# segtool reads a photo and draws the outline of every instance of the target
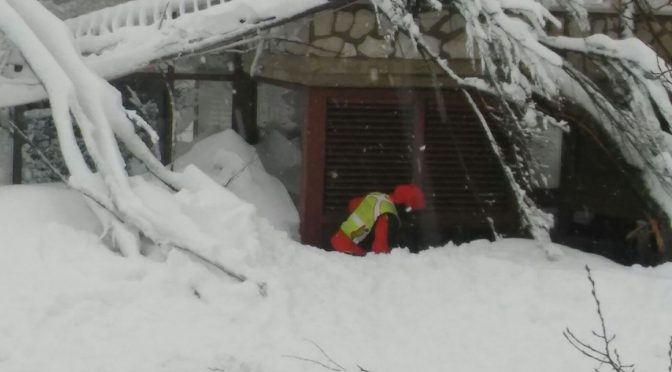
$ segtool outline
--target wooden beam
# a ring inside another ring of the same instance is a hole
[[[248,143],[253,144],[257,143],[259,138],[257,123],[257,83],[243,70],[241,57],[236,55],[235,60],[236,68],[233,76],[232,85],[232,128],[245,139]]]
[[[453,80],[441,72],[438,67],[434,67],[436,78],[433,76],[431,63],[423,60],[399,59],[364,59],[348,58],[308,57],[285,54],[266,53],[258,57],[255,77],[258,78],[313,87],[387,88],[403,87],[432,88],[452,88],[456,86]],[[479,76],[478,63],[468,59],[450,60],[449,65],[461,76]],[[249,71],[253,55],[245,55],[243,66]]]
[[[198,72],[194,73],[174,72],[174,68],[170,67],[173,71],[170,76],[174,80],[194,80],[198,81],[202,80],[217,81],[233,81],[233,75],[228,73],[227,74],[221,73],[204,73]],[[147,72],[143,71],[132,74],[119,80],[131,78],[165,80],[165,74],[158,72]]]
[[[173,161],[174,142],[173,144],[174,134],[174,112],[175,108],[174,85],[175,80],[173,76],[174,72],[174,68],[170,67],[165,75],[161,75],[164,81],[165,85],[163,92],[163,96],[164,116],[163,114],[164,123],[163,127],[157,128],[160,139],[160,147],[159,149],[162,163],[165,165],[171,164]]]
[[[305,128],[303,132],[303,168],[300,208],[300,216],[301,220],[300,231],[302,243],[317,246],[322,245],[323,208],[324,180],[325,147],[326,135],[326,103],[327,94],[323,91],[307,89],[305,108]]]

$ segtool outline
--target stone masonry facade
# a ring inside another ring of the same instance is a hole
[[[407,36],[393,30],[388,20],[382,15],[378,15],[367,5],[359,4],[344,9],[324,11],[311,18],[295,22],[283,27],[284,35],[273,47],[273,51],[300,56],[336,57],[343,58],[410,59],[423,58]],[[471,57],[466,48],[465,22],[460,15],[445,11],[421,14],[419,18],[419,25],[429,47],[446,59],[467,59]],[[642,21],[636,22],[636,35],[651,46],[661,42],[672,48],[672,17],[656,17],[658,23],[654,24]],[[591,13],[591,25],[593,33],[604,33],[612,37],[617,37],[620,25],[618,15],[614,12]],[[570,36],[580,36],[585,35],[565,13],[555,14],[564,25],[563,30],[555,30],[551,28],[548,32]]]

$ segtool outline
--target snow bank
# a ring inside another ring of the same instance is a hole
[[[235,131],[229,129],[209,137],[199,142],[187,153],[175,161],[176,170],[183,170],[188,164],[193,164],[207,174],[217,183],[225,186],[240,198],[254,205],[260,216],[266,218],[275,228],[287,232],[293,239],[298,239],[299,215],[286,189],[280,181],[266,172],[254,148],[246,143]]]
[[[42,184],[38,185],[4,186],[0,187],[0,226],[1,236],[14,235],[31,235],[35,230],[51,225],[60,225],[78,229],[82,231],[97,234],[101,233],[102,229],[94,214],[89,209],[81,195],[58,184]]]
[[[243,258],[247,271],[268,282],[268,297],[260,297],[253,283],[236,283],[173,250],[163,262],[118,257],[102,246],[86,224],[93,220],[81,203],[65,190],[51,187],[0,187],[0,225],[17,234],[0,234],[0,302],[3,308],[0,320],[0,371],[82,372],[99,371],[175,372],[221,370],[236,372],[320,371],[324,368],[308,360],[330,363],[316,345],[349,371],[358,371],[357,364],[371,371],[401,372],[416,371],[588,371],[597,366],[568,345],[560,333],[567,326],[586,340],[598,324],[583,265],[591,265],[609,328],[619,336],[615,342],[624,361],[637,363],[638,370],[666,370],[672,290],[672,263],[653,269],[619,267],[603,258],[560,247],[566,253],[553,263],[529,240],[505,240],[494,244],[484,241],[433,249],[416,255],[403,250],[359,258],[302,246],[253,218],[231,199],[229,208],[221,208],[207,192],[179,194],[192,209],[189,214],[210,222],[202,228],[223,239],[222,250],[234,251]],[[55,212],[68,205],[73,215],[66,218]],[[68,222],[53,224],[51,219]]]

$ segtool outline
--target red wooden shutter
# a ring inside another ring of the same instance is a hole
[[[427,103],[425,114],[425,168],[423,172],[423,179],[428,201],[428,212],[436,217],[438,228],[453,228],[457,227],[468,230],[487,230],[487,217],[493,218],[497,227],[508,228],[515,219],[508,185],[498,160],[491,149],[491,145],[477,116],[460,96],[451,96],[450,105],[438,105],[435,101]],[[497,132],[499,128],[491,126],[492,131]]]
[[[501,169],[478,119],[462,96],[453,92],[443,92],[441,105],[437,104],[434,93],[382,90],[345,90],[318,90],[310,95],[309,114],[309,141],[305,155],[308,169],[304,184],[304,197],[302,221],[305,241],[327,247],[329,238],[348,215],[347,207],[350,200],[373,191],[391,192],[397,184],[414,182],[420,184],[426,192],[428,207],[421,222],[420,244],[442,244],[449,240],[459,239],[455,231],[465,231],[465,238],[489,237],[487,218],[493,218],[499,232],[517,224],[509,190]]]
[[[412,138],[414,129],[413,120],[414,111],[412,104],[388,103],[373,103],[351,102],[332,98],[327,101],[324,193],[325,232],[326,236],[332,234],[347,215],[347,205],[351,199],[374,191],[391,192],[397,184],[411,182],[413,174],[412,163]]]

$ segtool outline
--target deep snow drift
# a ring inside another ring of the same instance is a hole
[[[189,165],[194,165],[204,172],[220,185],[224,185],[238,197],[255,206],[259,215],[269,221],[276,229],[287,232],[292,238],[298,240],[299,215],[286,189],[280,181],[266,172],[254,147],[248,144],[234,130],[228,129],[203,139],[196,144],[187,153],[176,160],[175,165],[176,170],[182,171]],[[283,159],[279,156],[271,165],[282,164]]]
[[[335,367],[316,345],[348,371],[359,371],[357,364],[372,372],[419,371],[591,371],[596,365],[569,346],[560,333],[568,325],[580,337],[591,340],[590,331],[599,326],[583,266],[588,263],[593,270],[609,329],[617,334],[616,344],[625,362],[636,362],[638,370],[663,371],[668,367],[667,352],[672,305],[672,264],[652,269],[623,267],[598,257],[563,248],[564,255],[553,263],[528,240],[506,240],[495,244],[482,241],[456,247],[449,245],[415,255],[399,248],[391,254],[357,258],[299,245],[275,230],[235,197],[219,198],[209,192],[182,194],[192,216],[199,216],[203,228],[223,241],[219,258],[242,269],[256,281],[268,282],[268,297],[260,296],[254,283],[238,284],[177,252],[145,258],[126,259],[111,252],[99,242],[99,228],[77,194],[50,186],[0,187],[0,304],[0,370],[53,372],[128,371],[293,371],[326,371],[319,363]]]

